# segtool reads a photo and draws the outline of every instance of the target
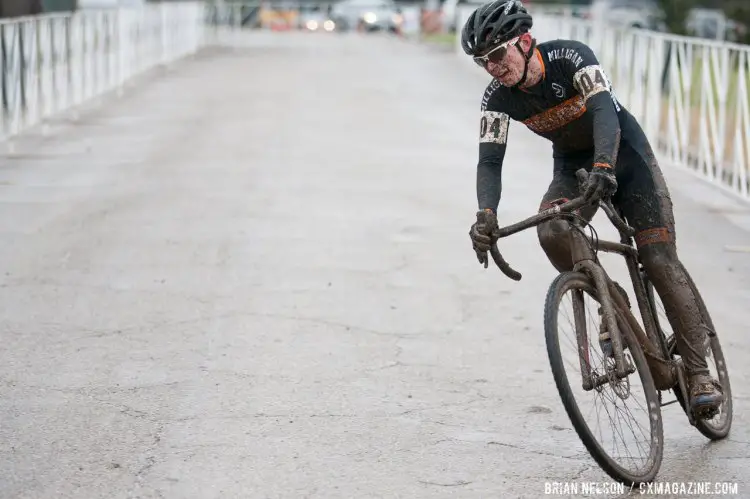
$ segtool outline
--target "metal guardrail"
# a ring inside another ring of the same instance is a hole
[[[536,12],[533,33],[540,42],[557,38],[579,40],[592,47],[607,72],[619,101],[637,118],[655,149],[663,159],[688,169],[708,181],[750,201],[750,62],[750,46],[634,29],[618,28],[571,16]],[[462,25],[473,8],[464,8],[459,16]],[[476,67],[457,46],[460,56]]]

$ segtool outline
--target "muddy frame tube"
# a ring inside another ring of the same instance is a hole
[[[624,258],[634,290],[637,303],[644,322],[645,332],[643,330],[635,331],[636,335],[644,334],[650,341],[654,345],[659,345],[664,359],[669,359],[669,353],[665,342],[656,325],[653,311],[651,308],[646,289],[639,266],[639,256],[637,251],[629,242],[626,237],[622,243],[617,243],[609,241],[602,241],[594,242],[587,236],[590,242],[597,246],[600,251],[609,253],[618,254]]]
[[[633,331],[645,353],[658,389],[665,389],[673,387],[678,383],[678,376],[674,369],[665,340],[657,328],[653,310],[650,304],[639,266],[639,257],[637,249],[630,244],[630,237],[621,233],[622,243],[617,243],[610,241],[593,241],[589,236],[585,236],[591,244],[595,246],[601,251],[618,254],[624,258],[626,263],[645,330],[640,325],[623,298],[608,278],[610,299],[621,312],[628,325]],[[616,354],[616,347],[613,340],[613,348]]]
[[[623,342],[612,299],[613,295],[608,284],[609,279],[603,267],[597,262],[594,247],[586,241],[587,237],[581,231],[571,227],[571,253],[574,272],[582,272],[590,277],[593,281],[603,313],[603,317],[610,334],[615,362],[615,371],[618,378],[624,378],[627,374],[627,367],[624,360],[623,351]],[[579,349],[584,346],[579,343]]]

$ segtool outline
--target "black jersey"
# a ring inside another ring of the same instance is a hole
[[[500,199],[501,171],[508,135],[510,120],[518,121],[537,134],[550,140],[553,145],[553,157],[590,152],[593,165],[600,163],[615,167],[620,140],[628,135],[643,133],[633,117],[616,99],[609,81],[593,52],[586,44],[571,40],[555,40],[539,44],[531,57],[537,57],[543,68],[542,80],[532,87],[524,89],[504,87],[494,78],[485,91],[481,105],[480,136],[477,192],[480,209],[489,208],[496,210]]]

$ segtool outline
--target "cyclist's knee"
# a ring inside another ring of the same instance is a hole
[[[674,244],[666,242],[661,242],[644,245],[639,248],[639,253],[640,259],[646,271],[652,278],[667,277],[671,276],[675,270],[679,268],[679,261]]]
[[[538,225],[537,230],[539,241],[542,248],[547,255],[553,265],[560,271],[572,269],[572,260],[570,250],[570,242],[569,237],[570,225],[567,221],[557,219]]]
[[[556,219],[539,224],[537,228],[540,243],[544,246],[560,244],[561,239],[565,244],[567,241],[567,235],[569,228],[569,223],[568,221]]]

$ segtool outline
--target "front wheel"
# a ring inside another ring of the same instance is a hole
[[[728,435],[731,428],[733,418],[731,388],[725,358],[717,335],[713,334],[705,338],[706,359],[711,376],[719,381],[724,394],[724,403],[720,406],[718,414],[709,419],[695,419],[695,426],[701,434],[712,440],[719,440],[724,438]],[[643,277],[646,288],[648,300],[653,313],[658,330],[666,339],[668,350],[671,357],[679,356],[676,344],[676,339],[671,327],[663,304],[652,283],[644,272]],[[715,332],[715,328],[706,306],[695,284],[685,268],[684,271],[705,323],[711,331]],[[685,412],[690,410],[679,387],[675,387],[673,391],[676,398]]]
[[[550,366],[563,404],[571,422],[583,443],[593,458],[609,476],[628,485],[652,481],[658,472],[663,456],[663,430],[658,393],[644,355],[620,311],[616,310],[626,361],[629,365],[631,374],[620,380],[614,371],[614,360],[602,352],[607,350],[600,345],[599,334],[602,320],[597,292],[590,278],[579,272],[563,272],[553,281],[548,292],[545,305],[545,333]],[[594,389],[584,390],[582,373],[589,370],[595,379],[601,380]]]

